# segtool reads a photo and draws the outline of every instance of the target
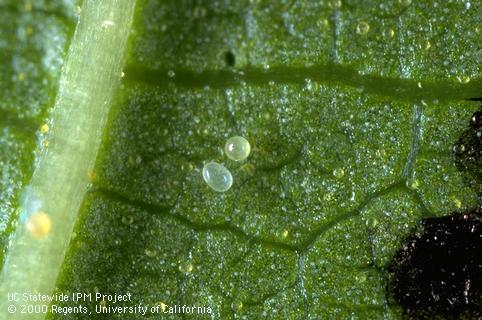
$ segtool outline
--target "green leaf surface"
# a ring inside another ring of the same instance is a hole
[[[74,196],[85,195],[56,284],[56,293],[132,293],[132,303],[83,302],[93,313],[98,306],[120,306],[191,305],[211,307],[213,313],[161,315],[172,319],[399,319],[402,311],[386,296],[386,266],[405,238],[420,227],[421,219],[474,207],[478,196],[455,166],[451,146],[460,137],[477,105],[464,99],[480,96],[482,85],[480,74],[482,5],[476,2],[452,1],[171,1],[137,0],[130,34],[114,29],[118,37],[129,36],[120,85],[115,77],[107,77],[102,85],[113,92],[108,100],[109,120],[91,127],[104,133],[100,149],[88,149],[97,158],[94,172],[79,172],[92,178],[87,192],[80,190]],[[7,256],[15,256],[16,247],[5,244],[8,237],[14,238],[24,224],[16,224],[22,191],[29,185],[34,165],[48,153],[38,127],[59,115],[57,109],[49,111],[67,86],[59,78],[62,64],[82,71],[95,80],[101,59],[82,69],[91,52],[75,42],[82,34],[79,24],[67,57],[67,45],[72,36],[74,4],[38,4],[30,8],[13,1],[4,4],[0,26],[3,61],[0,65],[0,124],[3,128],[0,138],[1,233]],[[233,173],[234,185],[226,193],[216,193],[204,183],[201,173],[204,162],[222,162]],[[234,163],[223,154],[224,142],[233,135],[245,136],[253,146],[250,157],[243,163]],[[51,314],[48,319],[160,319],[158,314]],[[31,25],[48,24],[32,41],[21,32]],[[110,40],[95,46],[100,53],[116,52]],[[95,8],[92,1],[85,1],[79,15],[82,22],[85,7]],[[63,221],[60,215],[53,218],[53,229]],[[33,265],[23,281],[35,276]],[[65,123],[76,127],[78,119],[71,118]],[[68,301],[62,306],[76,306],[80,303]],[[64,80],[69,68],[61,73]],[[50,156],[58,154],[53,147]]]

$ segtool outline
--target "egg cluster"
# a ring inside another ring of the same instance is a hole
[[[230,189],[233,183],[233,178],[231,172],[223,165],[213,161],[212,161],[205,164],[202,171],[203,178],[207,185],[217,192],[224,192]],[[249,155],[251,151],[251,147],[249,141],[243,137],[239,136],[235,136],[227,139],[224,150],[227,157],[232,160],[238,162],[245,160]]]

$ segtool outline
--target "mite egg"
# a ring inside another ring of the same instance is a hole
[[[231,172],[222,165],[215,162],[210,162],[205,164],[202,171],[203,178],[207,185],[215,191],[220,192],[224,192],[230,189],[231,185],[232,187],[233,180]]]
[[[249,156],[251,149],[250,143],[243,137],[239,136],[235,136],[228,139],[225,146],[225,153],[229,159],[236,161],[240,161],[244,160]]]
[[[26,223],[26,227],[29,232],[36,238],[41,239],[48,235],[51,229],[52,225],[51,219],[50,219],[49,215],[42,211],[38,211],[32,214],[31,214]]]

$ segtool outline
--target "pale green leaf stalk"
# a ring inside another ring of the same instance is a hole
[[[1,319],[43,319],[46,314],[20,314],[20,302],[8,302],[7,293],[21,293],[28,292],[46,294],[52,294],[57,276],[64,256],[79,209],[89,184],[87,177],[93,168],[113,93],[120,80],[129,31],[132,23],[135,1],[129,0],[86,0],[83,4],[78,25],[71,44],[60,82],[59,89],[51,119],[51,129],[48,136],[49,146],[39,160],[30,183],[26,189],[30,194],[26,201],[36,196],[41,202],[41,210],[47,213],[52,221],[52,229],[47,237],[40,240],[35,238],[27,231],[24,223],[18,225],[16,231],[11,240],[1,278]],[[10,314],[7,308],[10,304],[17,307],[16,313]],[[24,208],[29,207],[29,203],[21,203]]]

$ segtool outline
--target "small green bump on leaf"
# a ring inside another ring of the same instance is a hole
[[[333,9],[338,9],[340,8],[342,4],[341,0],[330,0],[328,3],[329,7]]]
[[[144,251],[145,255],[149,257],[155,257],[157,253],[155,252],[157,251],[153,250],[146,248]]]
[[[191,273],[194,269],[194,267],[192,263],[188,261],[187,261],[180,263],[178,268],[180,272],[187,273]]]
[[[356,30],[357,33],[363,35],[369,32],[370,28],[370,25],[366,22],[362,21],[357,25]]]
[[[241,311],[243,309],[243,305],[242,301],[236,301],[232,303],[232,309],[237,312]]]
[[[333,170],[333,176],[338,179],[340,179],[344,177],[345,173],[345,172],[343,168],[337,168]]]
[[[413,189],[411,190],[415,190],[419,188],[420,184],[419,180],[415,179],[411,179],[413,180],[407,180],[406,184],[408,188]]]
[[[232,185],[233,181],[232,177],[231,172],[222,165],[215,162],[208,162],[203,168],[202,173],[204,181],[215,191],[220,192],[224,192],[230,189]]]
[[[403,5],[404,6],[409,6],[412,2],[412,0],[399,0],[399,3]]]

